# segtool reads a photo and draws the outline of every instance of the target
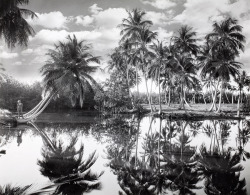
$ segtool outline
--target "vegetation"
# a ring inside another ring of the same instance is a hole
[[[24,16],[31,16],[31,18],[37,17],[35,13],[30,10],[22,8],[19,7],[21,6],[29,4],[29,0],[1,0],[0,3],[0,35],[1,39],[3,37],[9,48],[13,48],[17,45],[22,46],[27,46],[28,40],[29,40],[29,36],[34,34],[34,31],[24,18]]]

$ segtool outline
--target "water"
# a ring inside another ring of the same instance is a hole
[[[250,145],[248,140],[250,135],[250,122],[246,121],[216,120],[192,121],[172,121],[149,117],[139,118],[135,116],[120,116],[104,119],[97,117],[58,115],[48,115],[44,114],[35,124],[21,125],[14,129],[2,127],[0,131],[0,151],[5,149],[6,153],[0,155],[0,185],[24,186],[32,184],[28,192],[34,192],[54,183],[46,194],[54,192],[65,194],[82,194],[87,191],[91,194],[96,195],[102,194],[117,195],[119,191],[125,194],[172,194],[248,194],[250,190],[250,164],[249,157]]]

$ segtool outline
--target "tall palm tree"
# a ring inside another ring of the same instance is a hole
[[[34,31],[24,18],[24,16],[31,16],[31,18],[37,17],[35,13],[27,9],[21,8],[18,7],[29,4],[29,0],[1,0],[0,3],[0,37],[3,37],[9,48],[13,48],[17,44],[21,46],[27,46],[28,41],[30,36],[34,34]]]
[[[228,18],[219,23],[215,22],[213,25],[213,32],[208,34],[206,37],[209,55],[206,59],[203,65],[202,72],[203,76],[208,74],[212,76],[212,78],[217,79],[220,84],[220,91],[219,106],[217,112],[220,112],[221,101],[223,90],[224,83],[230,79],[230,75],[235,77],[239,74],[239,70],[241,66],[241,63],[235,61],[235,57],[239,55],[240,50],[244,52],[244,46],[245,38],[242,34],[242,27],[237,24],[237,20],[230,18]]]
[[[152,21],[148,20],[144,20],[144,18],[146,14],[147,13],[143,11],[138,9],[134,9],[131,11],[127,11],[128,15],[128,18],[124,18],[122,21],[122,22],[123,23],[118,26],[122,29],[120,34],[122,35],[121,41],[123,42],[124,40],[133,38],[136,33],[142,28],[147,26],[151,26],[153,24]]]
[[[149,28],[145,27],[142,27],[136,35],[134,39],[134,43],[133,44],[136,48],[134,55],[136,56],[138,60],[137,63],[139,63],[140,67],[141,72],[142,71],[145,81],[147,94],[148,100],[151,109],[151,113],[153,111],[150,98],[150,93],[149,95],[147,80],[148,82],[148,72],[149,64],[151,64],[154,55],[149,49],[149,44],[156,39],[157,35],[157,33],[156,32],[152,32]]]
[[[100,63],[99,57],[93,56],[90,52],[91,46],[87,44],[83,41],[78,41],[75,36],[67,36],[67,42],[59,42],[54,50],[50,50],[48,54],[50,58],[45,65],[41,68],[41,72],[44,77],[43,82],[45,91],[53,92],[52,95],[60,92],[67,95],[70,99],[73,107],[76,103],[78,99],[82,107],[83,105],[86,91],[94,91],[100,88],[99,87],[95,80],[92,78],[91,73],[94,73],[98,67],[90,65],[90,63]]]
[[[128,15],[128,17],[123,19],[122,24],[121,24],[118,26],[122,29],[120,33],[122,36],[121,41],[119,42],[123,42],[127,40],[131,40],[133,41],[138,33],[143,28],[151,26],[153,24],[152,21],[148,20],[144,20],[144,18],[146,14],[147,13],[138,9],[134,9],[131,11],[127,11]],[[137,95],[139,98],[139,94],[138,79],[138,72],[139,70],[137,60],[135,60],[133,61],[136,67],[136,75],[137,91]],[[135,55],[134,57],[136,57]]]
[[[247,88],[250,84],[250,78],[248,75],[247,77],[246,71],[242,71],[235,79],[236,83],[237,82],[240,93],[239,92],[238,104],[237,108],[238,112],[237,110],[237,114],[239,117],[240,108],[240,104],[242,101],[242,91],[245,86],[247,86]]]
[[[77,141],[77,137],[73,137],[70,142],[70,144],[66,147],[63,146],[62,141],[55,137],[51,140],[43,140],[47,143],[49,142],[53,143],[54,148],[52,149],[50,145],[46,144],[42,151],[43,160],[38,160],[38,164],[40,167],[41,174],[47,177],[55,184],[56,188],[54,194],[66,194],[71,193],[80,195],[84,192],[89,192],[94,189],[101,189],[101,184],[98,180],[103,173],[98,174],[91,172],[91,166],[96,162],[97,158],[94,151],[86,160],[83,160],[83,156],[84,148],[82,144],[79,150],[75,150],[75,145]],[[44,135],[42,139],[45,139]]]
[[[198,80],[195,75],[196,73],[197,68],[192,57],[188,57],[184,55],[176,54],[174,58],[171,59],[169,63],[170,63],[173,68],[174,66],[175,72],[175,76],[179,84],[180,88],[180,109],[185,109],[184,103],[188,104],[185,98],[185,87],[189,88],[190,89],[195,88],[198,82]]]
[[[177,51],[183,55],[184,53],[188,54],[192,54],[196,56],[199,51],[199,47],[197,45],[196,32],[193,31],[191,27],[187,26],[182,26],[178,31],[178,35],[172,37],[172,41],[174,42],[175,48]]]
[[[160,110],[159,108],[159,112],[160,114],[162,110],[161,101],[161,76],[164,70],[165,71],[170,70],[169,60],[170,56],[170,52],[167,46],[166,48],[163,44],[163,42],[159,42],[157,39],[157,43],[153,43],[153,44],[151,47],[152,50],[153,48],[153,54],[154,52],[152,63],[149,67],[149,76],[155,80],[158,84],[159,102]]]

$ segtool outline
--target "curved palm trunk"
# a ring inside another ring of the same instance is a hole
[[[214,86],[215,91],[213,92],[215,93],[211,92],[212,94],[212,104],[209,110],[210,111],[212,111],[215,106],[215,111],[217,109],[216,102],[217,94],[217,90],[219,83],[218,81],[216,86]]]
[[[219,104],[218,108],[216,112],[220,112],[221,110],[221,104],[222,100],[223,88],[224,82],[222,79],[221,84],[220,95],[219,100]]]
[[[180,104],[179,109],[184,109],[185,110],[184,102],[183,93],[183,85],[181,82],[181,86],[180,97]]]

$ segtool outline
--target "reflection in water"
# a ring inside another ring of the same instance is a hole
[[[52,182],[54,194],[82,194],[101,187],[100,178],[101,174],[92,173],[92,167],[96,162],[97,158],[91,147],[92,152],[88,158],[83,159],[84,149],[83,145],[79,145],[78,138],[80,142],[84,139],[85,147],[88,137],[97,140],[104,149],[102,157],[105,158],[105,173],[111,171],[119,188],[119,194],[137,195],[172,194],[236,194],[247,194],[246,183],[250,182],[243,170],[250,157],[249,148],[250,122],[245,120],[241,121],[216,120],[194,121],[179,120],[175,121],[150,117],[146,118],[141,118],[137,116],[131,116],[117,115],[94,124],[88,124],[83,127],[79,124],[39,124],[39,127],[33,124],[36,134],[39,133],[43,140],[41,156],[37,162],[41,174],[46,177]],[[25,145],[26,128],[9,131],[0,131],[1,149],[13,141],[15,147],[21,150],[22,146],[18,148],[16,142]]]
[[[119,193],[132,195],[139,194],[164,194],[168,193],[187,194],[197,194],[201,193],[212,194],[247,194],[246,189],[246,182],[244,178],[240,179],[240,172],[244,169],[240,163],[242,159],[249,158],[249,153],[243,150],[249,135],[249,126],[239,130],[239,135],[240,149],[234,149],[227,144],[230,134],[231,125],[236,124],[230,121],[224,121],[216,120],[199,122],[185,121],[173,121],[151,118],[148,128],[143,135],[139,130],[141,119],[127,119],[118,117],[103,123],[102,127],[112,140],[107,148],[107,156],[110,161],[108,165],[117,177],[118,182],[123,192]],[[208,147],[205,143],[200,142],[196,147],[191,146],[192,141],[198,134],[202,134],[210,139]],[[127,133],[128,137],[124,136],[122,140],[119,131],[128,132],[129,129],[137,129],[134,134]],[[152,124],[158,119],[158,130],[152,131]],[[138,138],[141,137],[141,149],[138,153]],[[134,144],[129,144],[128,140],[136,143]],[[248,157],[242,158],[243,154]],[[113,140],[119,140],[119,146],[117,141]]]
[[[83,194],[83,192],[89,192],[94,189],[101,189],[101,184],[98,180],[103,173],[97,174],[92,172],[91,169],[92,165],[96,162],[97,158],[94,151],[87,159],[83,160],[84,148],[82,144],[78,150],[75,147],[77,141],[77,137],[75,136],[71,138],[70,142],[67,146],[63,145],[63,140],[59,139],[58,138],[55,131],[52,135],[53,137],[51,141],[47,135],[40,129],[34,124],[33,125],[41,134],[45,143],[42,149],[42,154],[43,160],[38,160],[38,165],[40,166],[40,170],[42,174],[50,179],[57,187],[54,194]]]

